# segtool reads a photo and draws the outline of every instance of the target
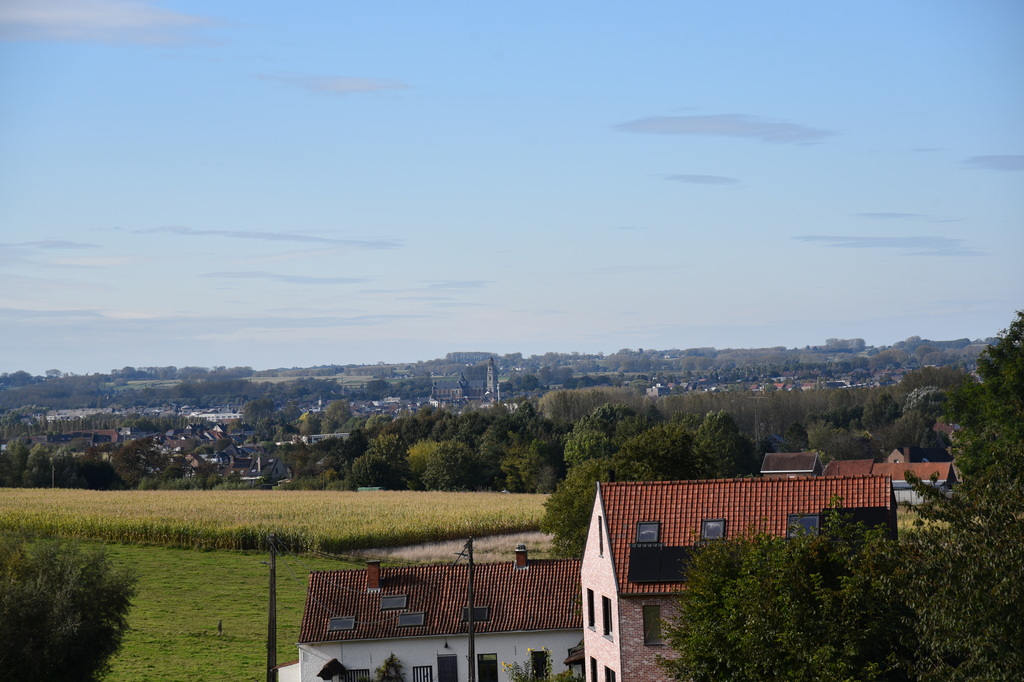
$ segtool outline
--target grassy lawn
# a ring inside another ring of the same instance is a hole
[[[265,680],[269,566],[267,554],[229,551],[205,551],[124,545],[107,545],[107,551],[115,561],[133,566],[138,573],[137,593],[129,619],[130,628],[121,651],[113,661],[113,668],[108,680],[137,682],[141,680],[193,682],[199,680]],[[277,561],[278,664],[298,659],[297,643],[309,571],[361,568],[362,564],[279,555]]]

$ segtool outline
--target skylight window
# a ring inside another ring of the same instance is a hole
[[[706,540],[721,539],[725,537],[726,519],[706,519],[702,521],[701,535],[701,539]]]
[[[355,625],[355,617],[334,617],[329,619],[328,632],[342,631],[349,630],[353,630]]]
[[[639,522],[637,526],[636,542],[641,543],[655,543],[659,541],[660,537],[660,522]]]
[[[473,613],[475,622],[481,622],[489,620],[489,606],[474,606]],[[462,607],[462,622],[468,622],[468,615],[469,611],[468,607]]]
[[[404,613],[400,614],[397,622],[398,627],[403,627],[422,626],[425,621],[425,612],[414,612],[412,613]]]
[[[787,538],[793,538],[802,535],[818,535],[820,527],[820,514],[789,514],[787,522]]]
[[[407,595],[390,595],[381,597],[381,610],[403,609],[407,607]]]

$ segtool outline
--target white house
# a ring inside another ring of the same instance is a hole
[[[468,568],[466,564],[382,568],[378,562],[369,562],[365,570],[311,572],[299,643],[298,678],[293,665],[282,671],[282,679],[297,679],[303,682],[355,682],[371,675],[391,654],[396,654],[408,682],[455,682],[468,679],[468,665],[475,665],[477,682],[504,682],[508,677],[501,664],[514,662],[542,667],[549,663],[554,674],[567,669],[566,658],[582,640],[582,621],[580,607],[580,560],[529,560],[525,547],[520,545],[514,562],[475,565],[474,574],[474,658],[469,661],[468,612],[467,604]]]

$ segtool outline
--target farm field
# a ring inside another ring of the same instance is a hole
[[[269,570],[267,553],[216,550],[204,551],[148,546],[106,545],[107,552],[115,562],[133,566],[138,574],[137,592],[129,618],[130,628],[120,652],[113,659],[108,682],[148,681],[187,682],[210,680],[265,681]],[[277,663],[298,659],[297,643],[309,571],[361,568],[361,564],[279,554],[277,560]]]
[[[0,531],[25,531],[39,535],[113,543],[144,544],[203,549],[263,550],[269,533],[274,532],[280,541],[297,553],[319,551],[337,554],[363,548],[391,547],[443,540],[537,530],[547,496],[493,493],[280,491],[103,491],[35,489],[4,489],[0,494]]]

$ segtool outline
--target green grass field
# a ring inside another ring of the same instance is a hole
[[[164,682],[189,682],[205,680],[265,680],[269,571],[267,554],[229,551],[205,551],[123,545],[106,545],[109,555],[117,562],[133,566],[138,574],[137,594],[129,618],[130,628],[121,651],[113,660],[109,680],[115,682],[148,680]],[[360,568],[362,564],[279,555],[277,559],[277,663],[298,659],[297,643],[309,571]]]

